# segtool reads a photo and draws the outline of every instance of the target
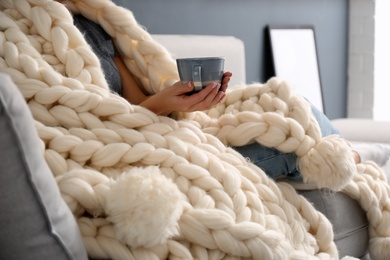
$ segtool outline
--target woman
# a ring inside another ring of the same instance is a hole
[[[146,95],[140,88],[130,72],[126,67],[116,50],[111,38],[104,30],[101,26],[80,15],[74,15],[74,23],[84,34],[85,38],[99,58],[109,86],[112,90],[121,95],[131,103],[145,107],[157,114],[166,116],[175,111],[184,112],[200,111],[209,109],[218,103],[224,98],[226,90],[232,74],[231,72],[225,72],[222,84],[213,83],[209,84],[206,88],[199,92],[190,96],[184,95],[188,92],[192,91],[194,87],[193,83],[183,84],[177,82],[173,85],[153,95]],[[283,175],[296,180],[302,179],[297,164],[297,156],[293,153],[284,153],[272,148],[265,147],[257,143],[248,145],[234,148],[244,156],[248,158],[256,165],[264,170],[270,177],[275,178]],[[339,131],[333,127],[328,118],[322,113],[312,106],[312,111],[320,126],[323,136],[335,134],[340,135]],[[354,158],[356,163],[360,163],[360,156],[354,151]]]

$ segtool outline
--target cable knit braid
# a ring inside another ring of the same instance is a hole
[[[310,204],[290,189],[283,194],[278,189],[275,183],[268,178],[260,169],[250,164],[243,158],[237,158],[234,151],[222,145],[216,147],[209,144],[217,141],[211,136],[204,136],[206,142],[191,146],[176,154],[185,153],[181,156],[173,154],[171,150],[186,146],[181,139],[192,133],[172,133],[169,139],[168,147],[156,149],[151,146],[146,149],[135,148],[134,154],[145,154],[138,160],[150,160],[146,165],[160,165],[160,170],[163,175],[172,179],[186,199],[182,202],[183,212],[178,222],[180,229],[178,242],[195,244],[189,248],[201,246],[212,250],[212,254],[226,255],[225,254],[262,259],[275,258],[283,259],[314,255],[318,252],[337,255],[330,224],[326,218],[314,210]],[[83,129],[73,129],[73,136],[66,129],[54,130],[37,123],[37,128],[46,147],[46,158],[55,175],[64,198],[75,215],[79,217],[82,233],[86,241],[88,251],[93,255],[104,247],[108,247],[106,254],[116,259],[114,250],[119,246],[117,241],[112,241],[113,246],[108,246],[109,242],[99,237],[108,235],[97,233],[101,225],[108,229],[116,229],[106,220],[86,220],[83,216],[85,210],[96,217],[107,214],[107,219],[121,226],[120,222],[111,218],[113,208],[129,211],[128,206],[120,207],[112,205],[126,194],[119,186],[123,185],[131,192],[131,185],[139,185],[134,176],[143,171],[136,168],[126,171],[127,163],[116,173],[127,172],[110,184],[110,179],[95,170],[86,170],[79,167],[86,161],[91,160],[89,167],[100,168],[101,161],[95,161],[100,165],[94,166],[91,157],[105,150],[111,143],[96,145],[96,150],[86,152],[82,159],[73,154],[82,154],[82,148],[89,140],[83,141],[82,138],[96,136]],[[295,201],[301,206],[296,208],[285,200],[284,196],[295,197]],[[188,255],[187,249],[179,247],[181,252],[168,252],[171,254]],[[138,236],[144,246],[151,242],[151,237],[144,241]],[[161,226],[161,212],[155,209],[157,215]],[[149,207],[150,202],[144,201],[140,205]],[[132,232],[142,235],[148,231],[143,228],[142,232]],[[171,201],[177,211],[182,208]],[[308,234],[308,229],[316,231],[314,235]],[[132,249],[128,248],[125,254],[132,254]],[[298,210],[310,213],[302,216]],[[144,193],[137,188],[141,198]],[[106,193],[119,192],[117,196]],[[69,154],[67,161],[62,155]],[[186,158],[193,159],[191,165]],[[115,185],[115,189],[110,190],[111,185]],[[148,247],[152,252],[157,249]],[[235,159],[235,166],[230,163]],[[65,169],[58,169],[60,164]],[[222,177],[224,182],[217,182]],[[115,175],[115,171],[107,174]],[[324,230],[327,233],[324,240]],[[316,241],[317,236],[322,239]],[[110,235],[115,236],[111,230]],[[121,247],[126,248],[125,243]]]
[[[89,255],[94,258],[129,259],[201,259],[230,258],[271,259],[338,259],[338,253],[334,243],[331,223],[288,184],[272,182],[263,171],[225,145],[242,145],[255,142],[287,152],[295,152],[299,158],[299,166],[305,181],[336,190],[342,189],[360,202],[367,212],[371,232],[370,251],[377,259],[388,258],[389,246],[389,189],[380,170],[369,164],[360,164],[357,173],[350,149],[342,139],[335,136],[322,138],[317,124],[306,101],[296,96],[286,83],[275,78],[264,84],[255,84],[231,91],[223,102],[209,111],[175,115],[175,119],[157,116],[145,108],[132,105],[117,95],[110,93],[98,60],[73,23],[70,13],[62,4],[49,0],[2,0],[0,4],[0,71],[8,73],[21,90],[34,116],[46,159],[57,181],[61,194],[76,217]],[[130,11],[117,6],[108,0],[76,0],[65,2],[69,9],[99,23],[113,38],[127,66],[149,93],[154,93],[178,80],[175,65],[168,52],[138,25]]]
[[[368,162],[365,164],[359,164],[357,169],[359,174],[355,176],[353,181],[347,184],[347,186],[342,190],[351,197],[359,201],[363,209],[367,212],[367,216],[369,220],[370,242],[370,255],[372,259],[390,259],[390,241],[389,237],[390,233],[390,189],[384,172],[373,162]]]
[[[317,183],[319,188],[326,187],[339,191],[349,181],[356,170],[350,147],[338,137],[330,137],[321,139],[319,127],[311,115],[309,105],[303,99],[293,96],[291,88],[279,81],[273,80],[264,88],[255,90],[243,88],[241,94],[234,91],[219,108],[209,111],[211,115],[217,116],[217,124],[211,125],[214,129],[214,134],[227,144],[238,145],[243,145],[250,141],[255,140],[264,145],[277,148],[284,152],[295,152],[299,157],[299,165],[304,181]],[[138,25],[131,12],[110,2],[95,4],[90,1],[69,1],[68,6],[75,13],[80,13],[100,24],[112,37],[124,59],[125,63],[133,74],[138,77],[148,92],[154,93],[178,80],[176,65],[162,46],[155,42],[149,34]],[[203,128],[208,128],[213,121],[208,115],[202,112],[203,120],[192,119],[200,122]],[[240,111],[232,117],[230,109],[223,109],[227,106],[239,107],[244,100],[246,104],[244,111]],[[258,114],[258,107],[269,113]],[[220,116],[219,110],[224,112],[226,116]],[[186,115],[175,117],[179,119],[188,117]]]

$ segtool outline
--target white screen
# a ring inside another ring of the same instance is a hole
[[[277,77],[290,83],[294,88],[295,92],[305,97],[315,106],[321,111],[324,112],[320,79],[317,57],[316,46],[314,34],[314,30],[309,28],[295,29],[270,29],[270,34],[275,73]]]

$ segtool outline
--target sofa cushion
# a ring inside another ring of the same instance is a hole
[[[339,257],[350,256],[361,258],[366,257],[368,250],[369,239],[368,222],[365,211],[360,206],[358,202],[341,192],[333,192],[326,189],[317,189],[313,190],[297,191],[312,203],[315,208],[326,216],[333,225],[334,241],[339,251]]]
[[[42,145],[35,128],[33,119],[26,103],[18,89],[7,75],[0,73],[0,203],[1,212],[0,217],[0,259],[78,259],[88,259],[76,221],[60,194],[54,178],[44,159]]]

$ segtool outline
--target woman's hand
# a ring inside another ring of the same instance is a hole
[[[230,72],[225,72],[223,77],[222,84],[216,83],[211,83],[197,93],[190,95],[186,95],[186,93],[190,92],[195,88],[192,82],[181,84],[180,80],[170,87],[164,89],[158,93],[148,97],[148,98],[139,104],[139,105],[143,106],[160,115],[168,115],[173,112],[189,112],[207,110],[209,109],[218,103],[224,98],[232,73]]]
[[[164,89],[158,93],[150,96],[145,95],[120,57],[115,57],[114,60],[118,68],[121,77],[122,85],[122,96],[132,104],[140,105],[160,115],[168,115],[174,111],[181,112],[190,112],[210,109],[224,98],[232,73],[230,72],[225,72],[221,84],[210,84],[205,88],[199,92],[191,95],[186,95],[186,93],[191,92],[194,88],[193,83],[181,84],[179,81],[170,87]]]

